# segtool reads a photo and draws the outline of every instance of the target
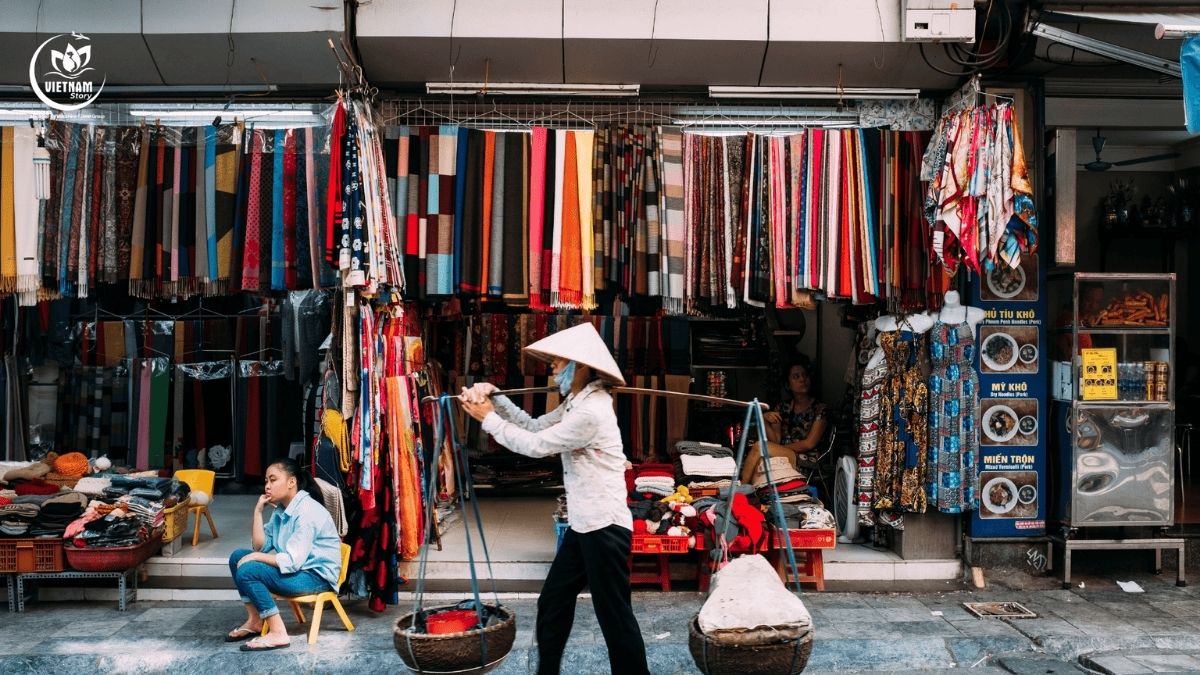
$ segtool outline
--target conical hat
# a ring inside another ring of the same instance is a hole
[[[590,367],[601,377],[619,386],[625,385],[625,381],[612,355],[593,325],[587,321],[573,327],[559,331],[525,347],[524,351],[535,357],[548,361],[556,357],[571,360]]]

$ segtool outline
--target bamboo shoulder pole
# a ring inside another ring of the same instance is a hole
[[[623,386],[612,387],[611,391],[620,394],[669,397],[702,401],[717,404],[745,408],[751,402],[691,393]],[[556,387],[541,387],[523,388],[494,391],[491,396],[502,395],[511,396],[535,393],[550,393],[556,391]],[[422,399],[422,403],[436,402],[441,397],[433,396],[427,396]],[[760,402],[759,406],[764,410],[769,410],[769,405]],[[458,395],[448,397],[458,401]]]

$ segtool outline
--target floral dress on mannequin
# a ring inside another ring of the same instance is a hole
[[[907,512],[924,513],[927,504],[926,477],[928,466],[928,389],[922,366],[922,356],[927,354],[927,335],[908,331],[891,331],[881,334],[880,341],[888,368],[888,374],[881,392],[880,425],[874,507],[881,512]]]
[[[978,508],[977,481],[978,438],[977,429],[978,407],[978,376],[973,364],[975,348],[972,330],[968,323],[950,324],[937,321],[931,330],[930,352],[932,367],[929,389],[930,483],[930,500],[938,510],[948,513],[960,513]]]

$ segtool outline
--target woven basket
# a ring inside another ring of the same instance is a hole
[[[698,669],[705,675],[797,675],[803,671],[811,654],[813,643],[813,632],[811,629],[798,639],[787,639],[772,643],[756,645],[732,645],[715,641],[700,631],[697,614],[689,624],[689,650]]]
[[[511,650],[516,634],[515,614],[503,606],[487,605],[496,609],[503,618],[501,622],[480,630],[441,634],[406,633],[413,620],[413,613],[406,614],[397,621],[393,633],[394,646],[407,667],[414,672],[424,674],[479,674],[486,673],[499,666],[505,659]],[[431,612],[453,609],[453,606],[429,608]],[[486,643],[486,656],[482,652],[481,647]]]

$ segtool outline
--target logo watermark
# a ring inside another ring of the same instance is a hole
[[[35,51],[30,61],[29,73],[30,83],[37,97],[49,107],[65,112],[79,110],[89,105],[97,99],[106,81],[106,76],[91,66],[93,46],[88,36],[78,33],[56,35],[43,42]]]

